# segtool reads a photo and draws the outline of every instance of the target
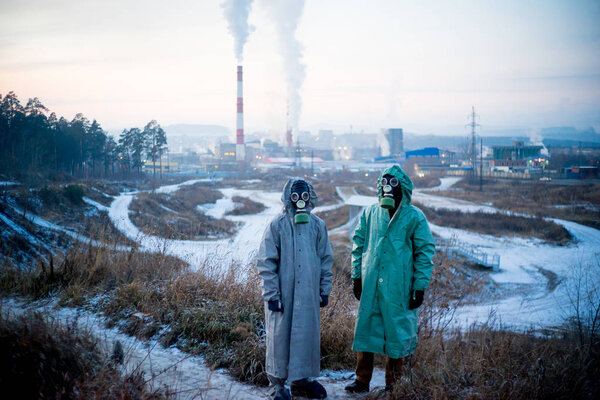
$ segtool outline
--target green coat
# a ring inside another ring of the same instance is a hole
[[[376,204],[366,208],[362,214],[353,235],[352,266],[352,279],[362,278],[362,292],[355,329],[353,350],[387,355],[391,358],[400,358],[414,353],[417,341],[417,310],[408,310],[409,298],[413,290],[425,290],[429,282],[433,266],[432,260],[435,250],[434,241],[426,219],[422,211],[410,204],[413,185],[411,180],[400,167],[395,165],[383,171],[378,182],[378,194],[382,196],[381,179],[385,174],[391,174],[398,178],[402,187],[403,199],[391,221],[387,210]]]

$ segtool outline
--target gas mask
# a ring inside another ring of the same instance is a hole
[[[402,197],[401,188],[399,180],[395,177],[391,175],[384,175],[381,180],[381,184],[383,195],[381,198],[379,203],[382,208],[387,209],[395,209],[396,200],[400,201]]]
[[[296,211],[294,218],[294,222],[297,224],[303,224],[309,222],[309,216],[306,209],[310,199],[310,190],[308,184],[302,180],[298,180],[292,185],[290,197],[293,206]]]

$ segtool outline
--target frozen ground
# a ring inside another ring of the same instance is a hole
[[[441,237],[456,237],[460,240],[477,246],[482,250],[501,254],[500,273],[489,273],[497,283],[526,284],[533,289],[525,295],[517,295],[498,301],[460,308],[454,318],[453,323],[462,327],[475,323],[485,323],[492,314],[505,325],[518,329],[549,327],[559,324],[568,313],[569,291],[573,289],[573,265],[597,262],[600,251],[600,231],[568,221],[554,220],[570,231],[577,242],[563,247],[546,245],[535,239],[501,238],[433,225],[431,230]],[[265,205],[266,209],[257,215],[224,217],[242,223],[238,232],[230,239],[203,241],[166,240],[158,237],[145,235],[136,228],[129,218],[128,209],[135,193],[125,193],[115,198],[108,211],[115,226],[128,237],[139,242],[143,250],[154,251],[165,249],[167,253],[181,258],[195,267],[202,265],[207,259],[216,260],[227,266],[233,261],[246,262],[254,256],[266,224],[281,211],[280,193],[226,188],[221,190],[225,198],[213,205],[203,205],[206,211],[217,217],[222,216],[231,208],[233,195],[248,197]],[[202,388],[214,388],[203,393],[204,399],[224,399],[231,392],[231,398],[247,399],[264,398],[264,389],[244,385],[234,381],[221,371],[214,372],[207,368],[200,357],[190,357],[174,349],[163,349],[153,343],[143,343],[111,329],[102,329],[101,317],[80,310],[59,309],[51,311],[60,318],[80,318],[96,331],[98,336],[106,339],[108,347],[116,340],[122,341],[131,351],[130,369],[144,360],[141,367],[150,376],[164,370],[155,380],[156,384],[173,384],[182,391],[180,398],[190,398]],[[428,188],[429,194],[416,189],[413,198],[430,207],[441,207],[470,212],[481,210],[489,212],[499,211],[489,206],[436,196]],[[353,379],[353,373],[348,371],[337,372],[323,371],[321,381],[329,391],[329,398],[336,399],[354,398],[345,394],[343,387]],[[190,181],[177,185],[171,185],[157,189],[164,193],[176,191],[180,186],[197,182]],[[383,386],[383,371],[375,370],[373,387]],[[367,195],[352,199],[361,204],[372,204],[377,200]],[[457,178],[444,178],[439,189],[446,189],[456,182]],[[34,218],[34,222],[44,226],[51,223]],[[339,233],[351,225],[347,224],[334,230]],[[63,227],[48,226],[53,230]]]
[[[9,310],[16,316],[29,310],[41,312],[45,315],[50,315],[59,322],[68,324],[76,323],[78,327],[91,332],[98,338],[105,351],[110,354],[114,345],[118,340],[123,346],[125,357],[125,362],[122,368],[123,372],[142,371],[151,388],[159,388],[167,386],[178,394],[179,399],[222,400],[227,399],[247,400],[265,399],[265,389],[243,384],[234,380],[223,370],[212,370],[207,367],[202,357],[188,355],[173,347],[165,349],[155,341],[141,341],[135,338],[121,333],[115,328],[106,328],[105,321],[103,317],[81,309],[56,307],[53,303],[44,304],[40,303],[27,304],[14,299],[10,299],[2,304],[4,310]]]
[[[213,240],[172,240],[144,234],[131,221],[129,215],[129,206],[136,193],[124,193],[116,197],[109,208],[109,216],[117,228],[129,238],[138,242],[143,250],[150,251],[164,251],[168,254],[178,257],[189,263],[194,268],[198,268],[210,259],[212,263],[228,267],[233,262],[247,263],[255,256],[261,238],[267,224],[273,217],[281,211],[282,205],[280,199],[281,194],[276,192],[265,192],[257,190],[246,190],[230,188],[220,189],[224,197],[213,204],[205,204],[199,207],[208,214],[216,218],[224,218],[241,223],[239,230],[232,238]],[[234,205],[232,196],[247,197],[262,204],[267,208],[260,213],[252,215],[224,216],[225,213],[233,209]],[[179,187],[190,183],[186,182],[178,185],[168,185],[168,192],[175,191]],[[166,193],[160,187],[156,192]]]
[[[558,219],[550,219],[566,228],[576,240],[568,246],[551,246],[537,239],[526,239],[514,237],[498,237],[430,224],[432,232],[443,238],[449,239],[455,238],[463,242],[477,246],[483,252],[500,255],[500,271],[489,274],[496,283],[527,284],[532,288],[530,292],[491,302],[482,299],[482,304],[462,307],[454,316],[454,325],[465,327],[473,323],[485,323],[493,313],[495,320],[508,327],[521,329],[550,327],[559,325],[571,312],[571,298],[574,294],[575,272],[577,265],[589,266],[600,262],[600,231],[577,223]],[[438,190],[446,190],[460,179],[455,177],[441,178],[441,185],[432,189],[415,189],[412,199],[430,208],[442,208],[466,212],[507,212],[487,205],[483,205],[463,200],[438,196],[430,192]],[[344,199],[355,204],[373,204],[377,201],[376,197],[353,195]]]
[[[568,313],[568,297],[571,286],[574,264],[586,265],[597,262],[600,252],[600,231],[573,222],[555,219],[556,223],[563,225],[575,237],[575,242],[567,246],[552,246],[543,243],[539,240],[510,237],[501,238],[430,224],[432,231],[442,238],[457,238],[461,241],[477,246],[481,251],[500,254],[500,272],[490,273],[491,278],[501,284],[525,284],[532,288],[529,293],[491,302],[485,300],[479,305],[460,308],[453,321],[463,327],[473,323],[485,323],[492,310],[502,323],[513,328],[539,328],[559,325]],[[141,243],[143,249],[150,251],[165,248],[168,254],[179,257],[196,267],[202,265],[207,259],[216,260],[227,267],[232,261],[247,262],[254,256],[267,223],[281,210],[280,193],[226,188],[221,190],[224,197],[212,205],[202,205],[209,214],[218,218],[233,208],[233,195],[248,197],[265,205],[266,209],[259,214],[246,216],[224,216],[230,220],[237,221],[243,224],[233,238],[210,241],[169,240],[144,234],[135,227],[129,218],[128,207],[135,194],[125,193],[117,197],[110,206],[109,215],[115,224],[126,236]],[[428,207],[453,209],[465,212],[483,211],[488,212],[503,212],[492,207],[461,200],[443,197],[418,189],[413,193],[413,198]],[[351,191],[340,197],[352,204],[364,205],[376,202],[374,197],[357,195]],[[433,189],[447,189],[457,181],[456,177],[442,178],[440,187]],[[176,185],[167,186],[169,193],[189,182]],[[348,228],[348,224],[334,231],[338,232]]]
[[[30,222],[45,229],[61,232],[75,240],[95,246],[101,246],[105,244],[85,236],[68,228],[62,226],[46,220],[30,212],[26,213],[13,203],[14,204],[7,204],[18,214],[22,216]],[[0,217],[7,225],[20,234],[27,240],[36,244],[41,244],[38,239],[33,236],[25,229],[0,212]],[[108,208],[90,199],[84,197],[84,201],[89,204],[96,206],[101,210],[108,210]],[[131,248],[127,246],[119,245],[114,246],[114,248],[120,250],[129,251]],[[43,243],[41,247],[47,247]]]

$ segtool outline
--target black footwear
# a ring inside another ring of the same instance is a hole
[[[345,387],[345,390],[351,393],[365,393],[369,391],[369,384],[365,384],[357,380],[354,381],[354,382],[350,384]]]
[[[392,399],[394,388],[394,387],[390,385],[386,385],[385,387],[376,391],[375,395],[377,399]]]
[[[270,394],[270,399],[275,400],[291,400],[291,396],[289,391],[287,388],[283,387],[283,388],[273,390]]]
[[[290,386],[291,388],[291,392],[293,396],[305,397],[311,399],[324,399],[327,397],[327,393],[324,387],[317,381],[310,381],[307,379],[301,379],[303,380],[293,381]]]

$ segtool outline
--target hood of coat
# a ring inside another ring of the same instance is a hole
[[[281,200],[284,205],[284,211],[291,210],[293,213],[294,209],[291,199],[291,189],[294,183],[299,180],[304,180],[300,178],[293,178],[288,180],[283,189]],[[318,202],[318,197],[312,185],[307,180],[306,182],[309,188],[310,199],[305,209],[309,214],[313,208],[315,208]]]
[[[391,175],[397,178],[401,187],[402,193],[402,198],[401,205],[410,204],[411,200],[413,187],[413,183],[409,176],[397,165],[392,166],[387,168],[380,174],[378,181],[377,187],[378,197],[381,199],[383,196],[383,190],[381,182],[383,176],[387,175]]]

